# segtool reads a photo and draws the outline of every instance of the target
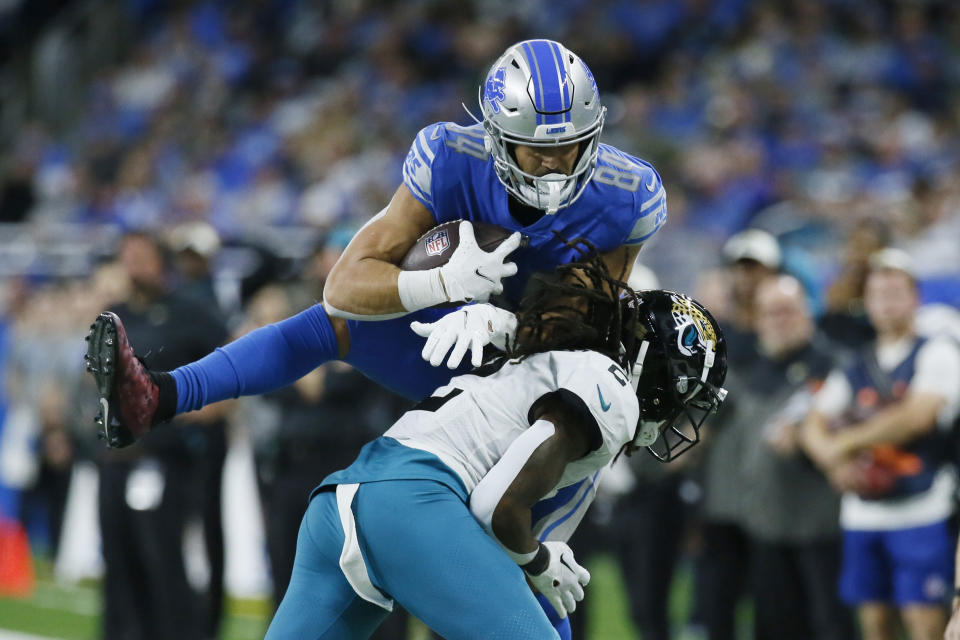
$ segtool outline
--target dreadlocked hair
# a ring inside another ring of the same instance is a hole
[[[623,281],[624,273],[613,276],[593,246],[587,240],[577,239],[573,241],[564,241],[567,246],[576,249],[580,254],[578,261],[558,266],[552,273],[535,275],[517,313],[517,339],[508,345],[506,357],[521,360],[533,354],[556,350],[595,350],[625,365],[623,351],[631,354],[635,333],[637,301],[635,292]],[[620,304],[623,296],[632,297],[633,304]]]

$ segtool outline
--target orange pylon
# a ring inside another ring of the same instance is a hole
[[[35,585],[35,577],[31,553],[28,538],[24,527],[17,521],[0,517],[0,596],[11,597],[29,597],[33,592]]]

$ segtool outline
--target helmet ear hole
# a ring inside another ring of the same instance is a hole
[[[654,347],[649,350],[638,382],[637,393],[640,406],[642,420],[656,422],[664,419],[673,405],[663,384],[668,374],[666,364],[661,349]]]

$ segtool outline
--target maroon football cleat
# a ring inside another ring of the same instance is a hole
[[[99,314],[87,337],[87,353],[85,357],[87,370],[94,376],[99,396],[100,412],[96,421],[108,446],[114,448],[128,446],[146,434],[154,423],[159,401],[159,389],[145,366],[135,355],[119,317],[110,311]]]

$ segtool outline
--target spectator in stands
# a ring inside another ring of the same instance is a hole
[[[836,591],[840,559],[839,496],[799,449],[797,431],[811,404],[812,398],[833,364],[833,354],[823,339],[816,336],[807,297],[798,279],[783,274],[763,280],[756,291],[757,355],[732,372],[732,412],[727,419],[746,423],[748,434],[741,456],[741,468],[745,481],[743,527],[751,539],[752,586],[756,640],[846,640],[855,636],[852,621]]]
[[[827,338],[843,349],[856,349],[875,338],[875,332],[865,313],[863,299],[865,282],[869,269],[868,260],[871,255],[890,243],[890,231],[887,224],[873,218],[867,218],[856,224],[845,240],[838,272],[827,290],[825,312],[818,321],[818,326]]]
[[[739,362],[741,358],[748,358],[752,356],[755,337],[755,293],[759,282],[771,275],[777,273],[781,265],[781,252],[776,238],[767,232],[759,229],[750,229],[734,235],[724,245],[722,253],[729,274],[730,290],[730,301],[727,311],[729,317],[723,328],[728,342],[728,356],[731,362]]]
[[[218,637],[223,614],[224,598],[224,573],[225,569],[222,488],[223,474],[228,445],[227,422],[219,419],[186,426],[193,451],[196,455],[195,476],[195,489],[190,492],[190,503],[191,518],[199,519],[203,533],[204,549],[209,570],[209,579],[204,598],[204,627],[206,636],[210,638]],[[222,320],[225,316],[215,292],[211,262],[220,248],[220,239],[215,229],[207,223],[195,222],[178,225],[171,230],[167,243],[172,255],[177,294],[186,300],[192,300],[210,314]]]
[[[698,602],[709,639],[726,640],[734,638],[736,608],[741,597],[747,589],[750,563],[750,543],[743,526],[745,505],[743,501],[747,481],[742,475],[742,454],[751,436],[752,422],[748,419],[739,419],[731,413],[736,399],[731,398],[734,403],[722,410],[706,435],[703,465],[704,500],[702,513],[704,546],[699,562]],[[776,273],[780,265],[780,250],[775,237],[761,230],[751,229],[733,236],[724,247],[723,252],[730,278],[730,301],[727,320],[721,322],[728,344],[728,360],[732,372],[757,358],[755,327],[756,313],[756,290],[760,282]]]
[[[214,282],[213,261],[221,247],[220,237],[212,226],[204,222],[194,222],[178,225],[169,232],[169,245],[175,256],[176,269],[179,281],[177,288],[180,294],[197,300],[213,310],[225,312],[218,298]]]
[[[953,512],[956,483],[951,451],[942,438],[949,433],[960,410],[960,347],[947,336],[918,337],[913,326],[919,296],[910,256],[895,249],[884,249],[871,256],[864,297],[866,312],[877,334],[876,340],[858,353],[850,365],[833,370],[817,395],[802,430],[803,447],[836,487],[844,490],[840,519],[844,537],[841,596],[857,608],[864,640],[883,640],[895,637],[898,612],[912,640],[942,637],[947,621],[946,604],[953,578],[953,539],[947,522]]]

